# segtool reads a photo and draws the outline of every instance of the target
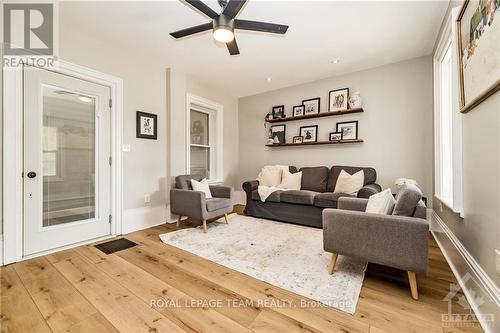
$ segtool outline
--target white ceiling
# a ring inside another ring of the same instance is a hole
[[[237,97],[246,96],[275,89],[430,54],[448,4],[446,0],[426,1],[267,1],[249,0],[237,18],[257,20],[290,25],[287,34],[283,36],[238,30],[235,34],[241,54],[237,56],[230,56],[224,44],[215,43],[210,31],[179,40],[172,39],[168,33],[191,26],[208,22],[209,19],[191,9],[187,4],[177,1],[145,2],[62,2],[59,11],[64,20],[96,34],[143,51],[145,55],[155,55],[165,59],[165,63],[181,66],[191,75],[203,82],[225,90]],[[216,1],[207,1],[208,5],[219,13],[220,9]],[[332,64],[331,59],[340,59],[339,64]],[[266,77],[273,77],[271,82],[266,81]]]

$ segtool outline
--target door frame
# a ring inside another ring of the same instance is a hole
[[[23,229],[24,225],[23,206],[23,123],[23,83],[24,65],[16,68],[4,68],[3,78],[3,173],[3,256],[1,264],[7,264],[90,242],[96,241],[92,240],[55,249],[29,256],[23,256]],[[103,73],[58,59],[50,69],[44,68],[43,69],[70,76],[109,87],[112,101],[111,110],[111,156],[112,160],[111,171],[111,233],[108,238],[122,233],[122,136],[123,128],[122,124],[123,104],[123,79]]]

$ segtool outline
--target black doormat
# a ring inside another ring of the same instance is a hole
[[[95,245],[95,247],[106,254],[111,254],[115,252],[127,249],[135,246],[138,245],[138,244],[125,238],[122,238],[118,239]]]

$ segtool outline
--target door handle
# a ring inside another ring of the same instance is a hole
[[[35,178],[37,174],[35,173],[37,172],[30,171],[32,172],[28,172],[27,175],[28,178]]]

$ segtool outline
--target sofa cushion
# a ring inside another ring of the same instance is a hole
[[[193,179],[197,181],[201,181],[204,177],[201,175],[181,175],[176,177],[176,188],[179,189],[192,190],[191,181]]]
[[[321,193],[316,195],[314,201],[314,205],[318,207],[325,208],[337,208],[337,203],[339,198],[342,197],[354,197],[348,194],[340,193],[324,192],[326,193]]]
[[[417,186],[413,185],[404,185],[398,192],[396,196],[396,203],[392,215],[396,215],[403,216],[412,217],[422,197],[422,192]]]
[[[210,212],[215,211],[219,209],[230,207],[232,205],[232,201],[231,199],[223,198],[214,198],[210,199],[207,199],[206,202],[207,211]]]
[[[281,202],[297,204],[309,205],[313,205],[314,203],[314,197],[319,193],[317,192],[305,190],[292,190],[290,191],[283,191],[280,196],[280,200]]]
[[[319,167],[305,167],[298,170],[302,172],[301,190],[305,190],[309,191],[320,192],[321,193],[326,191],[327,184],[328,180],[328,168],[323,166]]]
[[[279,191],[275,191],[268,196],[266,200],[266,202],[280,202],[280,194],[284,191],[277,190]],[[259,201],[261,201],[261,199],[257,189],[253,191],[252,192],[252,197],[251,195],[252,200]]]
[[[327,189],[328,192],[334,192],[338,177],[341,171],[344,170],[351,175],[362,170],[364,171],[364,185],[371,184],[376,182],[376,169],[369,167],[363,167],[341,166],[333,166],[329,173]]]

